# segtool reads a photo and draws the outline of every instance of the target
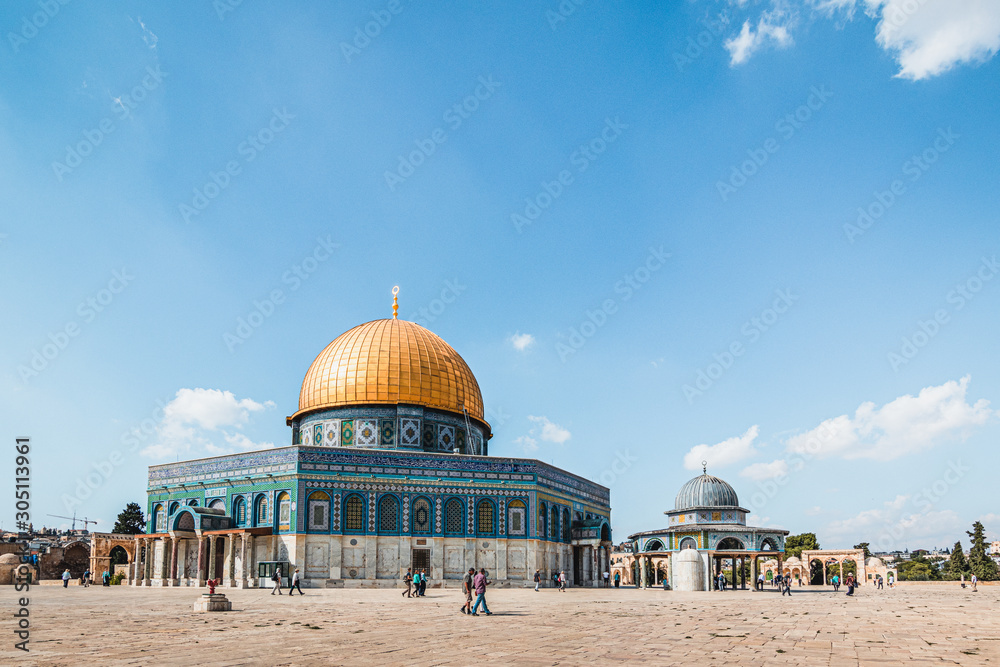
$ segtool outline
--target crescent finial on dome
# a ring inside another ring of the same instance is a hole
[[[399,285],[393,287],[392,291],[393,299],[393,320],[397,319],[398,311],[398,302],[397,297],[399,290]]]

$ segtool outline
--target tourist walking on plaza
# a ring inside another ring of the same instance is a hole
[[[425,596],[426,589],[427,585],[427,577],[425,569],[421,569],[420,576],[421,576],[420,587],[420,591],[419,595],[422,597]]]
[[[68,588],[68,583],[71,577],[70,572],[67,568],[62,575],[62,579],[64,588]]]
[[[88,567],[88,569],[84,571],[83,579],[83,583],[84,587],[89,587],[90,579],[91,574]]]
[[[487,606],[485,595],[488,582],[485,568],[481,569],[479,574],[475,575],[473,582],[474,587],[477,597],[475,604],[472,609],[472,616],[478,616],[477,611],[481,602],[486,615],[492,615]]]
[[[759,573],[756,584],[756,588],[759,592],[764,590],[764,573]]]
[[[620,572],[616,571],[614,577],[614,585],[617,590],[620,586],[621,576]]]
[[[894,586],[894,578],[892,574],[888,574],[888,586],[891,590]]]
[[[301,588],[300,581],[299,569],[295,569],[293,574],[291,580],[289,591],[289,596],[292,596],[293,593],[297,588],[301,596],[304,594]]]
[[[718,576],[718,590],[724,592],[726,589],[726,581],[725,574],[720,572]]]
[[[276,568],[271,578],[273,585],[272,589],[271,594],[274,595],[276,591],[281,596],[281,578],[280,569]]]
[[[460,609],[461,612],[465,614],[472,614],[472,603],[474,584],[474,578],[475,572],[474,568],[469,568],[468,572],[463,576],[462,589],[466,599],[464,604]]]
[[[610,576],[609,572],[605,570],[603,573],[603,579],[605,589],[610,587]]]
[[[406,587],[406,589],[402,592],[402,596],[404,596],[408,598],[412,597],[412,579],[413,579],[410,568],[408,568],[402,579]]]
[[[558,579],[561,592],[565,592],[566,586],[566,575],[564,570],[559,573]]]
[[[971,581],[972,589],[973,592],[977,592],[977,585],[978,579],[977,575],[973,573],[971,577]]]
[[[880,574],[877,577],[877,588],[880,590],[884,589],[883,588],[883,579]]]
[[[541,579],[540,571],[536,570],[534,574],[534,584],[535,584],[534,588],[535,592],[539,592],[540,581]]]
[[[831,581],[834,591],[834,592],[838,592],[839,590],[840,581],[839,576],[835,574],[832,578]]]
[[[791,596],[791,577],[786,575],[782,577],[781,586],[782,596],[787,595]]]
[[[106,569],[102,574],[102,582],[103,586],[110,586],[110,574]]]
[[[853,596],[855,583],[853,575],[848,575],[845,582],[848,588],[846,595],[849,596]]]

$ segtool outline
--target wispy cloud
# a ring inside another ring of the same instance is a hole
[[[700,444],[692,448],[684,457],[684,464],[686,469],[695,470],[700,469],[704,460],[712,467],[722,467],[736,463],[757,454],[754,444],[759,432],[759,427],[754,425],[741,435],[732,437],[714,445]]]
[[[536,452],[539,448],[539,442],[546,442],[561,445],[568,441],[571,437],[571,431],[551,421],[545,416],[528,415],[528,420],[534,425],[529,428],[528,434],[516,438],[514,442],[526,453]]]
[[[530,334],[517,332],[507,339],[517,351],[524,351],[531,347],[535,342],[535,338]]]

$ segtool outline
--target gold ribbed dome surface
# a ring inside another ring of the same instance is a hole
[[[319,409],[366,404],[410,404],[440,409],[462,414],[464,407],[470,417],[485,423],[483,400],[477,381],[463,358],[440,337],[416,323],[397,319],[380,319],[356,326],[333,340],[314,360],[305,376],[300,393],[298,414]]]

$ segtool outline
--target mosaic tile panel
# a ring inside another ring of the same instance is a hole
[[[442,501],[441,497],[437,497],[435,501],[435,510],[434,514],[435,520],[435,525],[434,532],[438,534],[442,533]]]
[[[333,498],[333,531],[341,531],[341,493],[336,493]]]
[[[359,447],[373,447],[377,446],[378,440],[378,425],[376,420],[356,420],[355,439],[355,445]]]
[[[455,445],[455,426],[440,425],[438,428],[438,435],[437,439],[438,449],[444,451],[450,451]]]
[[[324,440],[322,444],[325,446],[336,447],[340,445],[340,437],[341,431],[340,420],[331,420],[324,422]]]
[[[463,452],[467,452],[466,445],[466,434],[464,429],[460,428],[456,430],[456,446]]]
[[[404,495],[403,499],[402,516],[402,533],[409,533],[409,525],[410,499],[409,495]]]
[[[423,444],[425,448],[432,448],[437,446],[437,437],[435,425],[424,420],[423,433]]]
[[[395,447],[396,441],[395,420],[380,420],[380,446],[388,448]]]
[[[341,425],[341,436],[340,441],[342,447],[350,447],[354,446],[354,435],[353,420],[342,420]]]
[[[322,423],[318,423],[313,425],[312,430],[312,434],[311,443],[317,446],[321,446],[324,444],[323,435],[323,431],[324,431]]]
[[[399,440],[401,445],[406,446],[419,446],[420,438],[420,422],[418,419],[406,418],[400,418]]]

